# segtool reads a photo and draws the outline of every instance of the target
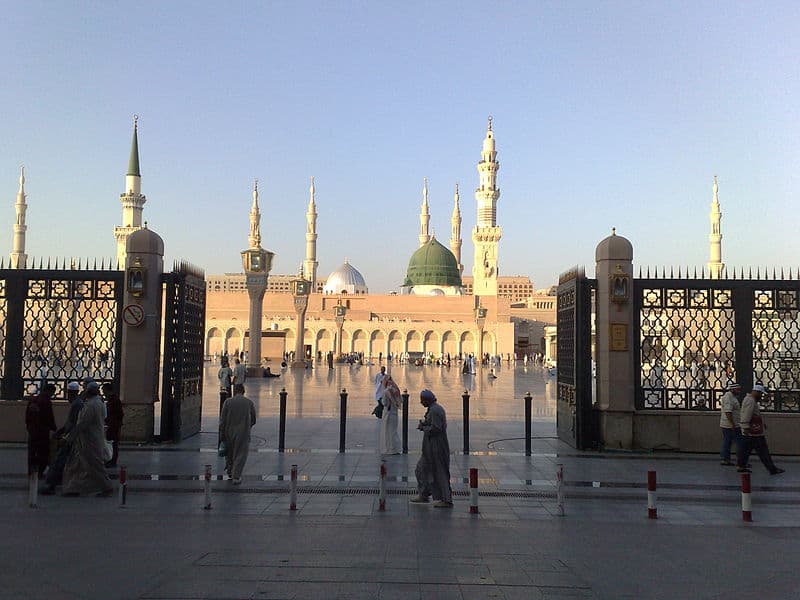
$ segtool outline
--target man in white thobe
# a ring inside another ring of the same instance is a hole
[[[234,485],[239,485],[242,481],[242,473],[248,457],[250,440],[250,431],[256,420],[256,412],[253,402],[244,395],[244,386],[236,383],[233,387],[234,396],[228,399],[223,406],[220,421],[219,433],[221,442],[224,442],[226,449],[226,470],[229,474]]]

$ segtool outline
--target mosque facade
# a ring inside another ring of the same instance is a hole
[[[512,356],[516,353],[532,354],[541,351],[545,325],[555,323],[555,297],[548,291],[537,296],[529,277],[499,275],[499,243],[502,231],[497,222],[497,202],[501,194],[496,184],[499,167],[492,123],[490,117],[478,165],[479,184],[475,192],[479,216],[472,233],[475,266],[470,276],[463,276],[460,195],[457,184],[454,192],[450,237],[446,247],[430,232],[430,210],[427,178],[423,182],[417,250],[410,257],[404,281],[390,294],[371,294],[363,275],[347,260],[324,279],[318,278],[316,189],[312,177],[306,219],[306,256],[302,266],[302,276],[313,284],[305,319],[304,347],[307,358],[336,351],[339,328],[335,320],[336,307],[343,306],[346,314],[341,329],[342,353],[361,353],[369,357],[421,353],[436,356],[479,354]],[[206,354],[237,353],[250,346],[247,328],[248,300],[245,276],[241,274],[210,275],[207,280]],[[276,358],[295,348],[298,331],[291,284],[298,276],[270,275],[263,303],[262,356]]]

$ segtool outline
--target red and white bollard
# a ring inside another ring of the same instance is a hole
[[[29,475],[29,508],[38,508],[38,471],[36,466],[34,469]]]
[[[563,483],[563,464],[558,464],[556,472],[556,484],[557,506],[557,512],[558,516],[564,516],[565,514],[564,504]]]
[[[741,473],[741,494],[742,516],[743,521],[748,522],[752,522],[752,512],[751,489],[750,473]]]
[[[479,514],[478,501],[478,468],[470,468],[469,473],[470,497],[470,503],[469,514]]]
[[[126,504],[127,494],[127,477],[126,466],[120,466],[119,471],[119,475],[118,479],[119,483],[119,507],[124,508]]]
[[[648,516],[649,519],[657,519],[656,492],[657,482],[656,471],[650,470],[647,474],[647,486]]]
[[[386,511],[386,481],[385,481],[387,472],[386,468],[385,461],[381,461],[380,471],[379,494],[379,511]]]
[[[297,465],[291,465],[290,492],[290,505],[289,510],[293,511],[297,510]]]
[[[211,490],[211,464],[205,465],[204,478],[204,492],[205,496],[204,505],[204,510],[208,510],[212,509]]]

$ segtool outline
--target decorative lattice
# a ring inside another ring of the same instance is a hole
[[[735,378],[735,334],[732,289],[708,289],[688,287],[641,287],[641,307],[639,316],[640,340],[639,364],[640,372],[640,408],[716,410],[728,379]]]
[[[795,290],[758,289],[753,292],[752,338],[753,342],[753,368],[754,380],[766,386],[771,393],[762,404],[762,409],[796,412],[800,410],[800,292]]]
[[[21,377],[25,394],[35,394],[43,380],[54,383],[79,380],[90,376],[98,382],[113,381],[115,371],[115,354],[118,343],[117,336],[117,280],[79,280],[38,278],[28,280],[27,295],[24,304],[24,322]]]
[[[6,288],[6,282],[4,279],[0,279],[0,377],[5,376],[5,350],[6,330],[8,310],[7,311]]]

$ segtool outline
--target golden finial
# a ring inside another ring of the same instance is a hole
[[[138,114],[134,114],[133,116],[134,124],[134,128],[136,129],[138,128],[138,124],[139,116]]]
[[[488,131],[492,131],[492,124],[493,118],[490,114],[488,117]]]
[[[612,227],[612,236],[615,236],[616,234],[616,228],[614,227]]]

